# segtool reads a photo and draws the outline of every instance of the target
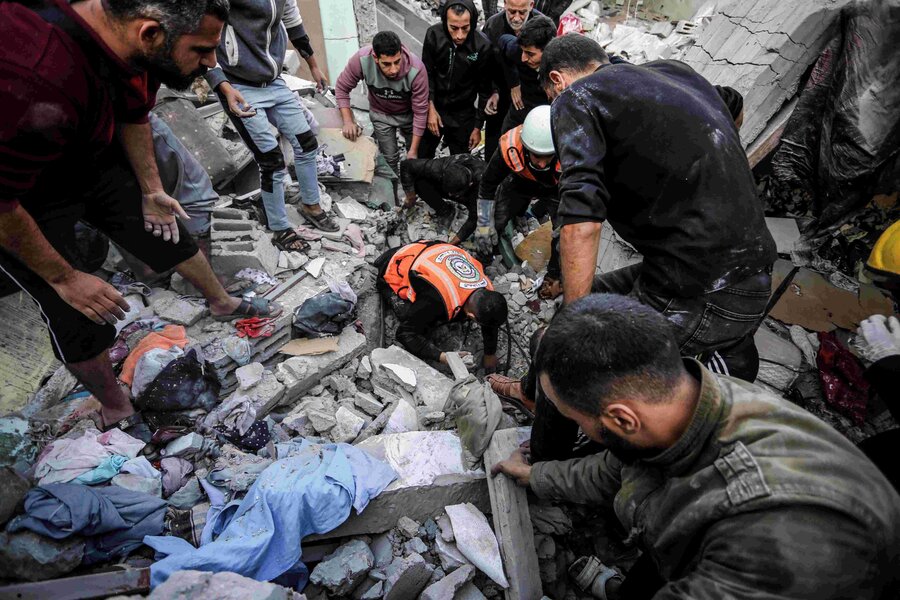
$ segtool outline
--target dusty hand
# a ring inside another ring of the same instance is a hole
[[[430,107],[427,118],[427,129],[435,136],[439,138],[441,134],[440,131],[443,126],[442,119],[436,109]]]
[[[874,315],[862,321],[857,331],[858,335],[857,342],[861,352],[866,359],[875,362],[887,357],[900,354],[900,322],[894,315],[889,318],[882,315]]]
[[[225,98],[230,112],[239,118],[243,118],[255,116],[256,112],[245,100],[240,92],[228,83],[223,83],[221,87],[221,91]]]
[[[166,241],[171,241],[177,245],[180,239],[176,216],[188,220],[190,219],[179,203],[164,192],[156,192],[143,195],[142,208],[144,219],[145,230],[157,237],[161,237]]]
[[[105,323],[114,324],[119,320],[124,319],[130,307],[122,295],[112,286],[95,276],[79,271],[74,272],[58,283],[52,283],[51,286],[64,301],[94,322],[101,325]]]
[[[495,91],[488,100],[485,107],[485,113],[490,116],[493,116],[497,114],[497,112],[499,101],[499,94]]]
[[[494,465],[491,469],[491,475],[494,477],[501,473],[515,480],[519,486],[526,487],[530,484],[530,479],[532,467],[528,462],[525,452],[522,448],[518,448],[511,454],[509,458]]]
[[[470,135],[468,147],[470,151],[477,147],[481,142],[482,138],[480,129],[475,128]]]
[[[351,122],[347,123],[345,122],[342,128],[343,136],[347,139],[351,141],[356,141],[362,134],[362,128],[355,122]]]
[[[406,209],[412,208],[416,204],[417,198],[415,192],[407,192],[404,199],[403,208]]]
[[[485,256],[491,256],[498,241],[498,235],[495,228],[492,224],[491,226],[482,226],[475,229],[474,240],[477,248],[480,255]]]
[[[325,91],[329,86],[329,81],[324,75],[320,68],[317,67],[311,70],[311,75],[313,80],[316,84],[316,89],[321,93]]]
[[[518,86],[511,88],[510,93],[513,107],[517,110],[521,110],[525,107],[522,98],[521,86]]]

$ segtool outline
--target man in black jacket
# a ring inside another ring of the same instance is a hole
[[[492,91],[491,72],[492,50],[490,42],[482,33],[476,30],[478,12],[471,0],[449,0],[441,9],[441,22],[427,29],[421,56],[428,72],[430,99],[427,130],[419,147],[419,158],[433,158],[442,138],[452,154],[469,152],[480,143],[486,105]]]
[[[451,226],[455,211],[447,200],[464,206],[468,212],[467,220],[449,242],[453,245],[458,245],[469,238],[475,229],[477,216],[476,201],[480,183],[485,169],[485,162],[469,153],[433,159],[410,159],[401,163],[400,174],[403,188],[412,191],[407,192],[404,207],[413,207],[417,196],[436,212],[437,218],[447,229]]]
[[[526,116],[536,107],[550,104],[547,94],[539,82],[539,69],[544,48],[556,35],[556,28],[551,19],[534,11],[536,14],[523,27],[517,36],[505,34],[500,37],[498,44],[498,51],[504,70],[509,78],[515,77],[519,82],[520,89],[521,107],[511,106],[504,117],[501,132],[505,133],[514,127],[524,123]]]

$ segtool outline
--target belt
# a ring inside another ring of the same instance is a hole
[[[236,76],[228,75],[228,80],[230,83],[237,84],[250,87],[259,88],[266,88],[270,86],[275,80],[264,82],[257,82],[245,80]]]

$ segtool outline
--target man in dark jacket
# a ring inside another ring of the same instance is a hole
[[[491,73],[492,49],[489,40],[477,30],[478,12],[471,0],[449,0],[441,9],[441,22],[428,28],[423,44],[422,59],[428,73],[430,101],[426,132],[419,147],[419,158],[433,158],[442,138],[452,154],[467,153],[480,143],[486,105],[492,91]]]
[[[404,190],[413,190],[407,192],[404,207],[408,208],[414,205],[417,196],[435,211],[438,219],[449,229],[456,211],[446,200],[462,205],[468,210],[467,220],[450,241],[450,245],[458,245],[467,240],[474,231],[477,217],[476,202],[479,187],[485,168],[485,162],[469,153],[433,159],[409,159],[401,163],[401,180]]]
[[[657,309],[673,323],[682,353],[719,366],[719,371],[753,382],[759,366],[753,338],[771,292],[771,268],[776,255],[774,242],[765,225],[762,208],[734,120],[719,91],[686,65],[676,61],[655,61],[643,65],[611,64],[599,44],[583,36],[567,35],[550,42],[544,50],[540,74],[542,83],[556,99],[552,105],[553,138],[561,163],[559,219],[563,288],[567,304],[593,291],[628,294]],[[608,220],[618,233],[645,257],[641,264],[601,275],[594,281],[602,221]]]
[[[534,9],[534,0],[505,0],[504,10],[487,18],[482,30],[493,46],[493,57],[492,74],[497,95],[497,107],[495,113],[487,117],[485,125],[485,160],[489,160],[498,147],[500,135],[506,131],[503,127],[507,113],[513,108],[523,110],[523,92],[519,76],[518,60],[508,64],[501,51],[501,37],[506,36],[515,38],[533,17],[542,14]],[[535,74],[534,79],[536,84],[537,78]]]
[[[450,244],[432,241],[419,241],[403,247],[389,249],[373,263],[379,271],[377,287],[385,301],[392,306],[400,322],[395,338],[411,353],[425,360],[447,363],[446,353],[438,349],[427,337],[428,332],[437,325],[453,322],[473,321],[481,325],[484,347],[483,367],[490,374],[497,369],[497,340],[500,327],[506,320],[508,312],[505,296],[495,291],[480,262],[463,249]]]
[[[608,450],[582,458],[529,464],[522,450],[492,468],[493,474],[503,473],[530,487],[540,499],[586,504],[593,512],[613,507],[622,527],[643,553],[615,596],[607,582],[604,597],[636,599],[706,598],[820,600],[897,598],[900,591],[900,497],[880,472],[846,438],[810,413],[754,385],[727,376],[716,376],[693,359],[682,359],[672,328],[659,313],[632,298],[603,294],[585,297],[568,305],[552,322],[541,341],[537,362],[542,388],[559,411],[577,423],[589,439],[604,444]]]

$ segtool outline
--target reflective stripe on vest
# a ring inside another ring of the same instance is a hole
[[[493,290],[492,282],[485,276],[482,264],[467,252],[459,247],[444,243],[430,245],[419,242],[400,248],[391,259],[384,277],[385,281],[398,296],[411,302],[416,302],[416,294],[410,283],[410,275],[413,274],[428,282],[438,291],[445,305],[448,320],[455,318],[472,294],[479,289]]]
[[[522,177],[531,181],[538,182],[538,180],[532,172],[525,159],[524,148],[522,141],[522,135],[523,125],[519,125],[502,135],[500,142],[501,155],[507,165],[513,172]],[[561,163],[557,160],[555,167],[556,170],[554,179],[557,183],[561,172]]]

